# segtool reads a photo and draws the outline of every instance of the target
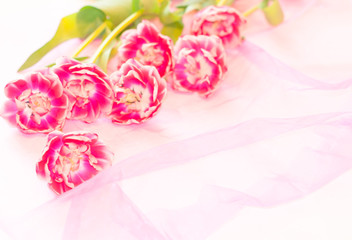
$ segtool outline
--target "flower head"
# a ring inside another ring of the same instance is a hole
[[[5,87],[5,95],[11,100],[6,103],[4,114],[11,122],[16,124],[20,129],[22,131],[26,133],[48,133],[62,128],[66,118],[68,102],[67,96],[64,94],[63,87],[58,77],[49,70],[48,69],[40,71],[34,72],[27,74],[22,78],[9,83]]]
[[[207,96],[215,90],[227,69],[225,62],[225,51],[220,39],[215,36],[209,36],[199,35],[201,36],[186,35],[178,40],[175,46],[176,63],[174,71],[170,77],[169,80],[173,88],[176,90],[184,92],[196,92],[203,96]]]
[[[53,69],[60,79],[64,87],[66,95],[68,95],[70,104],[67,118],[81,120],[88,123],[95,121],[102,113],[106,113],[110,111],[112,102],[113,92],[111,84],[107,75],[94,64],[90,63],[82,63],[75,60],[63,57],[59,59]]]
[[[43,151],[41,159],[37,164],[36,169],[37,174],[47,180],[49,186],[55,193],[60,194],[69,190],[75,187],[94,176],[100,171],[112,164],[113,155],[106,147],[103,143],[98,140],[98,136],[99,135],[87,132],[73,132],[65,134],[61,132],[55,131],[48,135],[48,141]]]
[[[150,65],[156,67],[161,77],[165,76],[169,71],[173,69],[174,64],[173,57],[173,48],[172,41],[169,37],[162,35],[156,27],[150,22],[144,19],[139,25],[138,23],[137,29],[131,29],[126,31],[122,34],[121,39],[122,44],[118,50],[118,61],[119,59],[118,67],[120,67],[123,63],[132,58],[137,60],[144,65]]]
[[[196,35],[215,35],[221,38],[221,39],[225,47],[233,47],[239,44],[241,41],[240,27],[245,21],[244,19],[237,10],[231,7],[225,6],[217,7],[219,6],[209,6],[196,14],[192,22],[191,29],[191,34]]]
[[[111,77],[114,86],[115,96],[111,114],[110,115],[113,122],[121,124],[141,123],[154,116],[157,111],[160,107],[166,93],[166,82],[159,74],[155,67],[143,65],[136,60],[130,59],[121,66],[120,70],[113,73]]]

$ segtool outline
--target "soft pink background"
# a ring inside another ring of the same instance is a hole
[[[15,239],[47,239],[49,233],[53,239],[115,239],[228,239],[351,239],[352,233],[349,222],[352,211],[351,170],[352,148],[350,144],[352,137],[351,91],[352,67],[351,49],[352,31],[352,1],[306,0],[292,1],[284,0],[287,21],[275,30],[263,23],[263,17],[259,12],[249,18],[244,34],[247,40],[240,48],[228,50],[230,70],[218,92],[205,101],[197,96],[176,94],[170,91],[163,107],[156,117],[144,125],[126,127],[116,126],[104,120],[92,125],[72,121],[67,123],[64,131],[84,129],[99,133],[100,137],[116,154],[116,162],[113,168],[60,198],[55,198],[46,185],[35,176],[35,164],[46,141],[44,135],[24,136],[1,119],[1,142],[2,166],[0,172],[2,195],[0,209],[0,236],[4,239],[8,234]],[[63,1],[36,1],[7,2],[0,21],[2,31],[0,64],[2,71],[1,89],[10,80],[14,79],[16,70],[31,53],[51,37],[60,18],[78,8],[81,2]],[[74,40],[51,55],[61,55],[76,45],[78,41]],[[236,3],[243,12],[253,0]],[[1,94],[1,103],[5,100]]]

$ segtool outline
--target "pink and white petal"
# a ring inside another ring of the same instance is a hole
[[[64,120],[60,121],[58,121],[58,119],[54,117],[49,114],[48,113],[45,117],[45,118],[47,122],[50,126],[52,129],[59,130],[61,129],[64,123]]]
[[[95,118],[96,120],[99,116],[101,112],[105,112],[103,113],[110,111],[112,103],[111,99],[106,98],[102,97],[101,99],[98,97],[95,96],[90,99],[90,106],[92,114],[96,117]],[[97,93],[96,95],[98,95]]]
[[[67,108],[69,100],[68,101],[68,96],[65,94],[64,93],[61,97],[53,99],[51,102],[52,107],[56,107]]]
[[[108,149],[104,144],[98,142],[97,144],[93,145],[92,146],[90,150],[92,155],[96,158],[99,159],[104,159],[104,161],[112,161],[113,155],[114,154],[110,151]]]
[[[55,193],[59,195],[67,191],[73,189],[67,186],[62,182],[51,181],[53,182],[49,183],[49,186]]]
[[[10,98],[11,99],[18,97],[24,90],[29,89],[28,83],[26,80],[21,79],[8,83],[5,87],[5,93],[6,97]]]
[[[74,105],[69,113],[68,112],[67,118],[69,119],[84,120],[88,115],[87,105],[83,106],[84,107],[79,107],[76,105]]]
[[[57,80],[54,81],[53,80],[49,91],[48,92],[48,96],[51,98],[58,98],[62,96],[63,92],[63,86],[61,82]]]
[[[65,65],[63,64],[67,65],[66,64],[72,65],[81,64],[80,62],[71,58],[63,56],[63,57],[58,58],[56,61],[56,66]]]
[[[65,134],[62,138],[62,141],[65,142],[72,142],[78,144],[84,144],[88,143],[92,144],[96,142],[98,139],[98,135],[95,133],[86,132],[82,131],[75,131],[77,132],[73,132]]]
[[[48,146],[42,154],[42,156],[41,161],[38,162],[36,166],[36,170],[37,174],[42,176],[46,178],[47,176],[46,168],[48,168],[48,165],[51,166],[55,160],[56,150],[52,148],[49,147]]]
[[[59,121],[61,121],[65,119],[67,115],[67,109],[65,108],[57,107],[53,107],[47,115],[43,116],[43,120],[44,118],[46,121],[46,117],[49,116],[50,116],[58,120]]]
[[[31,115],[26,125],[26,126],[28,129],[28,131],[33,132],[47,133],[51,131],[52,130],[50,125],[49,125],[47,121],[41,121],[41,118],[38,116]]]
[[[54,149],[52,150],[58,151],[62,146],[62,139],[63,133],[59,131],[56,130],[51,132],[48,134],[47,147],[50,149]]]
[[[54,72],[58,77],[62,83],[62,84],[66,84],[66,80],[70,77],[70,74],[67,69],[66,71],[67,66],[66,66],[60,65],[62,66],[53,69]]]
[[[91,178],[97,174],[98,172],[90,163],[88,157],[89,156],[85,156],[85,159],[81,161],[80,167],[79,167],[78,171],[75,172],[74,175],[79,175],[79,177],[85,181],[89,180]]]
[[[156,26],[150,22],[146,20],[142,20],[142,21],[137,27],[137,32],[142,36],[150,42],[158,42],[159,35],[160,33]]]
[[[105,96],[110,97],[113,95],[112,84],[97,83],[95,87],[96,88],[95,91],[100,94]]]
[[[29,80],[29,84],[31,89],[34,90],[40,89],[39,88],[39,84],[38,84],[41,78],[43,78],[43,75],[41,73],[35,72],[33,73],[32,73],[28,76]]]
[[[104,113],[105,113],[110,111],[113,103],[113,96],[109,97],[102,95],[98,93],[96,93],[91,99],[93,102],[94,107],[96,102],[97,103],[100,105],[100,111]]]
[[[51,81],[48,79],[44,77],[40,79],[38,83],[38,89],[39,89],[41,93],[47,93],[50,89],[51,85]]]
[[[18,110],[16,103],[14,101],[8,100],[3,105],[0,111],[0,116],[6,119],[12,123],[15,123],[15,116]]]
[[[97,118],[98,120],[98,118],[100,114],[100,108],[99,104],[98,107],[93,107],[91,102],[89,102],[89,104],[88,102],[86,106],[87,108],[87,116],[83,119],[80,120],[86,123],[93,123]]]

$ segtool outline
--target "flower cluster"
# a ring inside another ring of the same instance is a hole
[[[145,65],[137,60],[131,59],[122,64],[118,70],[109,76],[93,63],[84,63],[65,57],[57,59],[56,65],[51,68],[30,73],[19,79],[8,84],[5,88],[5,93],[9,100],[5,107],[4,115],[24,133],[49,133],[53,131],[62,129],[66,119],[79,120],[88,123],[96,121],[99,117],[104,115],[111,118],[113,123],[126,124],[141,123],[155,115],[166,95],[166,80],[160,76],[159,71],[166,71],[164,67],[158,68],[151,65]],[[164,37],[155,36],[161,43],[154,43],[155,48],[160,48],[163,53],[165,49],[171,53],[162,56],[164,62],[168,72],[173,65],[173,60],[171,52],[171,40]],[[155,30],[151,23],[143,22],[142,26]],[[153,32],[154,35],[162,35],[157,32]]]
[[[118,67],[123,72],[121,65],[131,59],[137,61],[144,65],[154,66],[158,71],[161,77],[165,76],[168,82],[173,89],[183,92],[197,93],[206,97],[210,95],[218,86],[227,70],[225,58],[225,51],[223,44],[234,46],[240,42],[240,26],[245,22],[236,10],[230,7],[219,7],[211,6],[206,8],[194,16],[190,33],[182,37],[178,40],[173,48],[171,40],[167,37],[160,34],[155,26],[149,22],[144,20],[134,29],[129,30],[122,34],[121,39],[121,45],[118,49]],[[128,122],[141,122],[135,114],[134,109],[132,115],[131,108],[138,106],[140,110],[142,105],[136,96],[128,92],[123,91],[117,95],[122,95],[124,99],[129,99],[133,98],[133,104],[128,103],[129,110],[126,111],[127,105],[118,101],[114,103],[114,112],[119,112],[124,111],[127,118],[133,116]],[[114,74],[115,78],[120,79],[125,73]],[[115,122],[121,123],[121,118],[114,117]],[[134,102],[138,102],[137,106]]]
[[[174,47],[171,39],[161,34],[157,28],[151,22],[144,20],[134,29],[127,30],[122,35],[117,55],[118,59],[117,70],[109,76],[92,63],[84,63],[65,57],[59,58],[53,68],[38,71],[26,75],[22,78],[8,84],[5,88],[5,92],[9,100],[5,108],[5,116],[25,133],[49,133],[54,130],[61,130],[67,118],[92,123],[102,116],[110,117],[113,123],[122,124],[142,123],[155,115],[165,98],[166,90],[166,80],[173,89],[183,92],[194,92],[207,97],[217,88],[227,70],[223,44],[238,44],[240,37],[240,27],[244,20],[236,10],[230,7],[220,7],[210,6],[196,14],[193,19],[190,34],[179,38]]]
[[[117,70],[109,76],[93,63],[84,63],[65,57],[59,58],[53,67],[29,73],[18,79],[7,84],[5,88],[5,95],[9,98],[2,115],[19,128],[23,133],[49,133],[48,141],[41,158],[36,167],[37,174],[47,180],[50,187],[55,193],[60,194],[77,186],[112,164],[113,155],[98,139],[98,134],[83,132],[61,133],[66,119],[79,120],[88,123],[92,123],[102,116],[109,117],[114,124],[137,124],[142,123],[151,118],[157,113],[166,95],[167,83],[175,90],[183,92],[197,93],[206,97],[215,91],[227,70],[224,45],[236,46],[241,40],[239,27],[245,22],[237,11],[229,7],[216,7],[212,6],[203,10],[194,16],[190,33],[178,39],[174,47],[170,38],[161,34],[157,28],[151,22],[144,20],[134,29],[126,30],[121,37],[121,43],[117,51]]]

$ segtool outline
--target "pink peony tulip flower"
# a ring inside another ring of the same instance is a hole
[[[110,117],[114,123],[122,124],[141,123],[154,116],[160,107],[163,100],[166,94],[166,82],[159,74],[155,67],[143,65],[134,59],[130,59],[121,66],[120,70],[115,72],[111,75],[111,79],[114,85],[115,97]]]
[[[245,20],[237,10],[231,7],[225,6],[217,7],[219,6],[210,6],[200,11],[194,16],[191,27],[191,34],[196,35],[215,35],[220,37],[225,47],[234,47],[238,45],[241,41],[241,36],[240,29],[241,25],[245,23]]]
[[[26,74],[24,77],[9,83],[5,87],[5,94],[10,100],[5,105],[3,116],[19,127],[19,129],[25,133],[48,133],[54,130],[58,130],[62,128],[66,118],[67,113],[68,101],[67,96],[64,94],[63,87],[58,77],[48,69]]]
[[[109,151],[105,145],[98,140],[98,135],[93,133],[85,132],[73,132],[65,134],[61,132],[55,131],[48,135],[48,141],[43,151],[41,159],[36,166],[36,171],[39,177],[43,178],[47,181],[49,186],[55,193],[60,194],[72,189],[80,184],[96,175],[100,171],[112,165],[113,157],[113,153]]]
[[[69,119],[74,119],[83,121],[87,123],[93,122],[103,113],[110,112],[112,103],[113,93],[112,87],[108,76],[94,64],[90,63],[82,63],[78,61],[64,57],[58,59],[55,66],[53,67],[53,71],[57,74],[60,79],[69,98],[70,105],[67,117]]]
[[[173,72],[168,79],[174,89],[183,92],[196,92],[203,96],[208,96],[214,91],[223,77],[224,73],[227,71],[227,67],[225,63],[225,51],[220,39],[215,36],[207,36],[201,35],[199,36],[187,35],[178,39],[175,48],[176,64]]]
[[[122,34],[121,39],[122,45],[118,49],[118,68],[125,62],[129,59],[133,58],[137,60],[144,65],[150,65],[156,67],[161,77],[164,77],[168,72],[172,70],[174,65],[173,54],[173,46],[172,41],[169,37],[162,35],[156,27],[150,22],[144,19],[139,25],[138,23],[137,29],[131,29],[126,31]]]

